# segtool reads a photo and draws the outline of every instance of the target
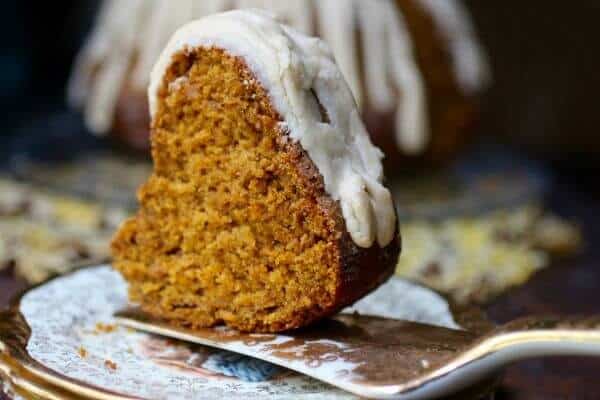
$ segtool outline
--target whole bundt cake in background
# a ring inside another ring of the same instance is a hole
[[[153,69],[148,92],[151,117],[153,173],[139,191],[140,211],[122,226],[112,242],[114,265],[129,282],[131,298],[152,314],[189,327],[205,327],[223,323],[243,331],[273,332],[301,327],[336,312],[373,290],[394,272],[400,248],[398,229],[391,193],[383,186],[382,152],[371,143],[350,90],[325,43],[279,23],[263,12],[238,10],[209,16],[184,26],[175,33]]]
[[[372,138],[385,152],[387,174],[394,174],[410,161],[443,163],[454,155],[467,139],[477,113],[478,96],[488,83],[489,75],[486,60],[466,11],[458,0],[300,0],[292,1],[256,0],[179,0],[176,7],[168,0],[106,0],[90,38],[77,60],[69,90],[70,101],[74,106],[84,109],[86,122],[90,129],[99,134],[113,133],[136,148],[147,147],[149,117],[145,92],[151,68],[172,33],[188,21],[210,14],[234,8],[263,8],[273,12],[282,21],[306,33],[320,36],[330,45],[359,105]]]

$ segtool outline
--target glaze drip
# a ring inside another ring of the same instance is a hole
[[[258,8],[270,10],[283,22],[307,34],[318,33],[330,45],[342,72],[361,108],[368,103],[379,112],[396,112],[396,142],[402,151],[409,154],[418,154],[424,151],[429,142],[428,109],[424,82],[416,61],[411,37],[401,12],[394,0],[346,0],[341,8],[339,0],[298,0],[285,2],[278,0],[177,0],[177,8],[165,0],[106,0],[91,38],[78,58],[69,89],[69,97],[72,104],[85,107],[85,116],[88,126],[99,135],[110,130],[119,94],[129,75],[133,89],[144,90],[152,67],[171,34],[186,22],[211,14],[237,8]],[[417,0],[431,14],[449,45],[449,52],[453,57],[455,75],[465,94],[473,94],[489,83],[489,70],[466,11],[457,0]],[[365,53],[363,59],[384,61],[363,63],[358,53],[359,44]],[[133,66],[129,65],[132,59],[136,60]]]
[[[328,47],[322,40],[306,36],[287,26],[278,23],[266,13],[256,10],[238,10],[210,16],[188,24],[179,29],[170,40],[152,71],[148,93],[151,116],[155,115],[159,107],[158,94],[174,55],[201,47],[216,47],[243,59],[269,95],[275,108],[282,117],[281,128],[293,140],[300,143],[323,177],[326,192],[335,200],[339,201],[348,232],[358,246],[368,248],[376,242],[383,248],[393,240],[396,230],[396,218],[390,191],[383,186],[382,152],[371,143],[351,93]],[[324,109],[328,117],[324,123],[320,106]]]

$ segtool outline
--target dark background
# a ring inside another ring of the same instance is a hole
[[[2,3],[3,11],[0,16],[0,103],[2,127],[0,135],[5,136],[14,134],[16,129],[26,124],[33,118],[63,108],[65,86],[73,59],[84,38],[83,34],[90,29],[94,11],[97,6],[96,2],[87,0],[53,1],[10,0]]]
[[[473,13],[482,38],[489,51],[495,80],[495,84],[489,94],[484,119],[484,131],[504,139],[520,148],[524,147],[532,154],[577,167],[597,169],[600,165],[600,138],[598,130],[600,123],[597,95],[600,90],[600,79],[598,72],[600,65],[600,3],[596,0],[557,1],[549,0],[493,0],[489,1],[469,0],[468,4]]]
[[[490,54],[495,83],[485,99],[480,138],[504,143],[509,148],[542,161],[555,175],[555,183],[548,197],[548,205],[555,212],[581,221],[588,241],[585,251],[577,261],[564,261],[537,276],[531,283],[508,294],[488,307],[488,312],[499,323],[530,313],[600,313],[600,213],[600,188],[597,175],[600,170],[600,112],[597,98],[600,88],[600,0],[556,1],[528,0],[467,0],[482,39]],[[51,1],[11,0],[2,3],[4,8],[0,18],[0,164],[10,153],[22,149],[12,144],[22,137],[52,135],[64,125],[44,122],[67,113],[64,97],[66,83],[74,56],[91,25],[97,2],[89,0]],[[563,359],[521,363],[509,370],[499,399],[600,399],[600,362],[596,360]],[[64,150],[67,138],[50,141],[47,152]],[[15,288],[0,286],[0,306]]]

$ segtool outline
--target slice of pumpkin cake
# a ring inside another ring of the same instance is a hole
[[[301,327],[346,307],[383,283],[393,273],[401,246],[391,194],[382,184],[382,153],[370,142],[351,93],[326,45],[321,40],[304,36],[258,11],[234,11],[200,19],[181,28],[172,38],[154,68],[149,89],[154,171],[139,191],[140,211],[123,225],[113,240],[114,265],[129,282],[131,299],[149,313],[195,329],[223,323],[242,331],[273,332]]]

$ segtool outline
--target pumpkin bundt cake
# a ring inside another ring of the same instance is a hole
[[[395,212],[390,193],[383,185],[382,153],[370,142],[351,93],[325,44],[319,39],[306,37],[259,11],[230,11],[189,23],[175,33],[152,71],[149,92],[154,171],[139,191],[140,211],[123,225],[112,242],[114,265],[130,284],[130,297],[147,312],[195,329],[223,323],[242,331],[273,332],[301,327],[350,305],[385,281],[394,271],[400,248]]]
[[[393,175],[410,165],[439,164],[450,160],[468,140],[477,113],[479,97],[489,82],[488,65],[468,12],[458,0],[298,0],[288,1],[258,0],[178,0],[176,6],[169,0],[105,0],[91,37],[78,59],[70,86],[70,99],[74,106],[85,109],[85,119],[91,130],[99,134],[111,133],[135,147],[144,148],[148,142],[148,114],[145,93],[151,68],[169,37],[177,28],[193,19],[234,8],[263,8],[275,13],[279,19],[307,34],[320,36],[330,45],[339,65],[357,100],[367,127],[374,141],[386,154],[386,174]]]

